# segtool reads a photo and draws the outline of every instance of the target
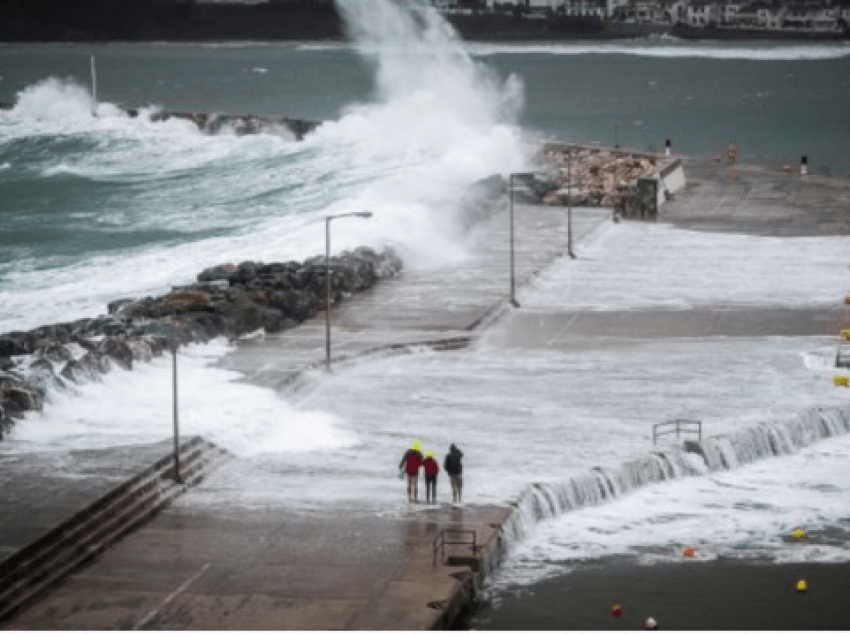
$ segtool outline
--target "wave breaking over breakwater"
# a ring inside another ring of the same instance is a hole
[[[585,507],[596,506],[624,497],[638,489],[653,484],[739,468],[764,459],[792,454],[825,439],[846,435],[850,430],[850,407],[810,409],[787,419],[766,422],[726,434],[708,438],[699,443],[690,442],[683,448],[661,448],[614,468],[596,467],[560,481],[529,485],[512,504],[516,510],[503,530],[511,542],[521,541],[532,533],[538,523]]]

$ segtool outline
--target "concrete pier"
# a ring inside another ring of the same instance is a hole
[[[494,567],[503,549],[499,530],[513,511],[509,506],[411,506],[403,512],[382,513],[360,503],[307,512],[281,506],[251,507],[229,493],[217,494],[216,488],[227,488],[219,478],[194,487],[150,522],[97,557],[92,564],[71,575],[38,602],[19,612],[2,626],[8,629],[392,629],[396,630],[446,628],[461,619],[484,572]],[[356,356],[373,347],[438,340],[467,341],[477,328],[508,308],[509,274],[507,209],[500,209],[472,232],[468,258],[436,269],[406,269],[402,276],[333,309],[334,352]],[[295,329],[244,344],[223,363],[246,373],[250,381],[281,389],[302,368],[322,361],[324,350],[324,313]],[[39,480],[26,472],[8,476],[3,491],[10,493],[3,520],[7,534],[37,538],[26,527],[15,492],[26,486],[38,502],[39,491],[51,490],[43,506],[48,526],[70,512],[55,502],[75,499],[78,486],[75,462],[18,457],[20,466],[38,463]],[[567,210],[560,207],[516,206],[517,281],[522,285],[566,250]],[[601,209],[573,209],[574,246],[580,252],[582,240],[610,221],[610,211]],[[448,545],[435,553],[435,540],[446,531],[475,532],[476,544]],[[106,476],[119,471],[127,453],[103,451],[98,464]],[[83,490],[93,497],[98,484],[88,483]],[[100,491],[113,485],[105,478]]]
[[[278,505],[254,506],[219,491],[221,480],[209,480],[184,495],[152,521],[116,545],[2,626],[8,629],[425,629],[445,627],[459,618],[473,591],[476,572],[493,565],[500,553],[499,529],[512,513],[510,506],[411,506],[400,512],[379,512],[360,502],[309,511]],[[584,312],[550,314],[511,310],[505,301],[509,291],[507,213],[500,210],[472,232],[468,256],[458,262],[432,269],[406,269],[402,275],[332,309],[334,355],[353,359],[369,350],[398,344],[471,339],[501,314],[500,334],[508,346],[543,347],[619,346],[612,336],[634,339],[752,335],[801,335],[822,333],[847,310],[836,302],[835,310],[703,308],[687,312],[595,312],[592,320]],[[715,165],[709,161],[685,160],[689,185],[661,208],[658,221],[703,231],[747,232],[770,235],[825,235],[850,233],[845,224],[850,186],[837,179],[785,174],[765,168]],[[39,469],[22,471],[2,482],[6,497],[0,537],[19,537],[4,552],[10,555],[33,531],[25,513],[41,508],[45,527],[69,511],[59,504],[91,489],[93,482],[79,479],[77,462],[33,458]],[[245,374],[250,382],[288,391],[301,370],[324,360],[324,313],[297,328],[244,343],[222,363]],[[518,282],[528,281],[566,251],[566,208],[517,206],[516,221]],[[582,241],[611,222],[609,209],[575,209],[573,221],[575,249],[581,259]],[[468,545],[450,546],[434,566],[434,541],[445,529],[475,531],[480,550]],[[97,460],[105,482],[119,477],[126,454],[116,453],[113,460]],[[24,506],[15,494],[27,483],[36,504]],[[29,458],[15,459],[22,466],[30,466]]]

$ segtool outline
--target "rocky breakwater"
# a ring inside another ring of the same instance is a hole
[[[622,207],[633,193],[634,185],[639,178],[649,176],[658,170],[664,159],[661,155],[632,153],[624,151],[564,144],[547,144],[540,151],[539,162],[549,170],[553,181],[542,198],[543,202],[550,205],[586,205],[610,207]]]
[[[96,381],[115,366],[129,371],[136,362],[147,362],[180,344],[207,342],[221,335],[232,339],[262,329],[269,333],[292,328],[325,308],[328,283],[324,256],[318,256],[302,262],[225,264],[203,270],[194,284],[174,288],[165,296],[121,299],[108,303],[107,314],[94,318],[40,327],[31,331],[0,334],[0,439],[26,411],[40,411],[50,391],[69,389],[70,385]],[[362,247],[330,259],[332,303],[372,286],[380,279],[394,276],[402,270],[402,261],[389,247],[379,252]]]

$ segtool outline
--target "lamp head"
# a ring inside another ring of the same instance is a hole
[[[373,216],[373,212],[367,211],[365,212],[357,213],[356,216],[358,216],[362,218],[370,218]]]

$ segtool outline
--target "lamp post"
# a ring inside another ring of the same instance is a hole
[[[180,472],[179,457],[179,434],[178,411],[178,385],[177,362],[177,352],[180,344],[174,342],[171,348],[173,359],[173,417],[174,439],[174,459],[175,481],[182,484],[183,482]]]
[[[577,258],[572,249],[572,215],[571,211],[572,191],[572,174],[571,169],[572,157],[572,153],[570,150],[568,153],[568,227],[568,254],[571,259]]]
[[[330,267],[330,224],[331,220],[340,218],[349,217],[372,218],[372,212],[365,211],[326,216],[326,289],[327,293],[326,300],[326,368],[329,373],[331,370],[331,349],[330,326],[331,284]]]
[[[513,181],[515,177],[529,177],[534,173],[511,173],[509,176],[509,209],[510,215],[509,219],[510,231],[510,302],[513,306],[518,308],[520,306],[515,297],[515,265],[514,242],[514,211],[513,196],[514,190]]]

